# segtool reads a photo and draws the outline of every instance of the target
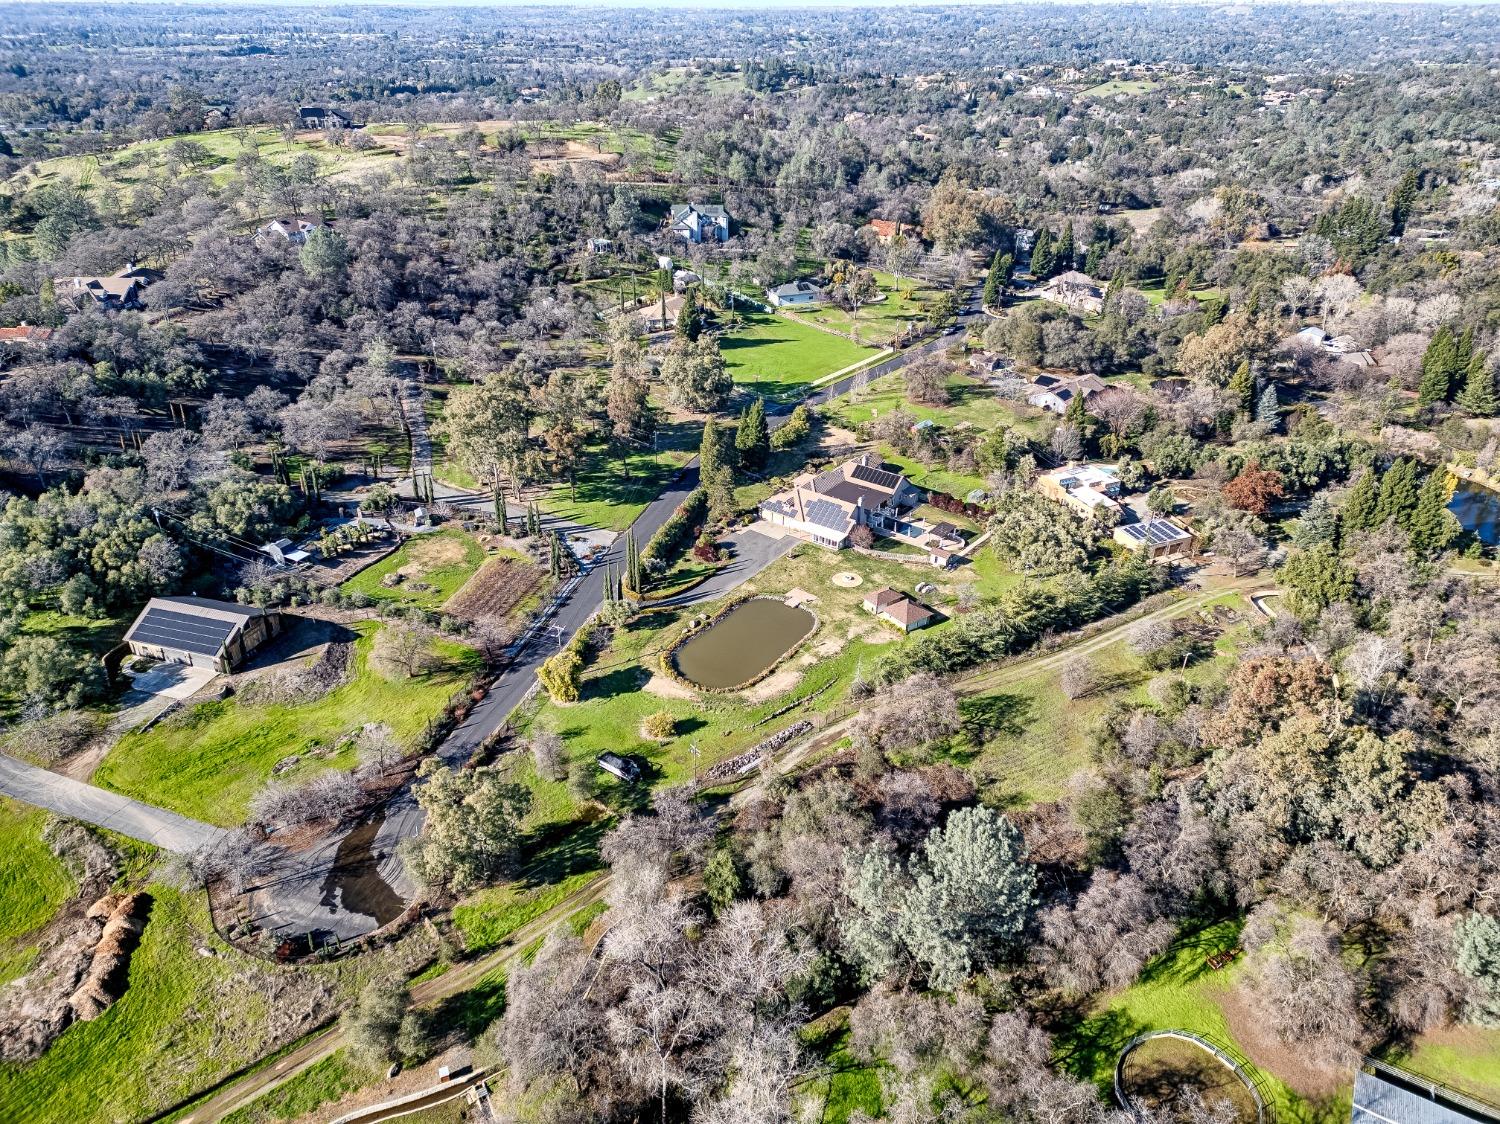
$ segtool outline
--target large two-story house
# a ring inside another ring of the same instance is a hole
[[[276,216],[256,229],[256,241],[267,241],[279,238],[297,245],[303,245],[315,231],[332,225],[319,216],[311,215]]]
[[[141,295],[144,289],[162,276],[161,272],[128,264],[116,274],[108,276],[78,276],[53,278],[55,296],[78,312],[90,307],[112,310],[141,307]]]
[[[672,207],[667,226],[668,234],[697,245],[706,242],[727,242],[730,236],[730,217],[721,205],[678,204]]]
[[[925,495],[902,475],[882,469],[875,458],[868,453],[820,473],[807,472],[795,478],[790,487],[761,502],[759,516],[768,523],[784,527],[817,544],[834,550],[851,546],[850,535],[857,526],[866,526],[879,535],[900,533],[906,513],[924,501]]]

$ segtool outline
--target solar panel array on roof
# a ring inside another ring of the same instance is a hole
[[[899,486],[901,479],[899,475],[860,464],[855,464],[850,473],[852,478],[881,488],[893,491]]]
[[[125,639],[209,656],[217,656],[241,622],[214,618],[157,608],[149,608],[128,633]]]
[[[1152,520],[1142,523],[1125,525],[1122,529],[1130,537],[1153,546],[1168,544],[1188,537],[1187,532],[1173,524],[1163,520]]]
[[[834,503],[819,499],[815,499],[806,503],[805,508],[806,519],[810,522],[842,533],[849,526],[850,519],[845,509]]]

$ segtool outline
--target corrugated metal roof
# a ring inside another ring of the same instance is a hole
[[[1477,1121],[1488,1122],[1496,1120],[1495,1116],[1477,1111],[1469,1111],[1397,1085],[1380,1077],[1360,1071],[1356,1074],[1350,1124],[1473,1124]]]

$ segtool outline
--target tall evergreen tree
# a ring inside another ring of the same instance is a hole
[[[1037,230],[1031,256],[1031,273],[1036,279],[1043,280],[1052,276],[1054,263],[1053,237],[1049,229],[1044,226]]]
[[[1002,281],[1001,265],[1003,256],[1001,251],[997,250],[993,256],[990,268],[985,283],[983,291],[983,303],[985,308],[998,308],[1000,304],[1000,296]]]
[[[1070,400],[1064,414],[1064,419],[1066,423],[1077,428],[1082,436],[1085,433],[1088,419],[1083,396],[1076,393]]]
[[[1349,531],[1369,530],[1376,526],[1376,511],[1379,495],[1379,482],[1374,469],[1366,469],[1359,477],[1348,494],[1341,513],[1342,526]]]
[[[728,459],[725,455],[725,441],[716,421],[710,416],[703,429],[700,440],[699,459],[700,480],[705,482],[715,475],[720,467],[727,464]]]
[[[1416,507],[1418,490],[1416,466],[1414,461],[1406,458],[1397,458],[1382,478],[1374,515],[1374,526],[1380,526],[1393,521],[1404,530],[1409,529],[1412,515]]]
[[[1258,400],[1255,412],[1256,421],[1265,424],[1274,426],[1280,421],[1280,404],[1277,389],[1274,383],[1268,383],[1262,392]]]
[[[1416,504],[1409,521],[1409,532],[1412,549],[1422,554],[1435,554],[1446,548],[1460,533],[1462,527],[1448,507],[1451,497],[1446,473],[1440,470],[1430,473],[1418,493]]]
[[[1102,240],[1096,240],[1090,244],[1085,259],[1083,272],[1097,279],[1101,273],[1103,256],[1107,249],[1107,243]]]
[[[736,433],[735,444],[740,464],[750,470],[758,470],[765,465],[770,449],[769,433],[762,399],[757,395],[742,416]]]
[[[1391,222],[1392,232],[1396,234],[1403,233],[1407,222],[1412,212],[1419,188],[1419,172],[1415,169],[1408,169],[1391,193],[1390,200]]]
[[[677,336],[695,343],[701,334],[701,317],[694,291],[689,288],[684,295],[684,300],[679,312],[675,328]]]
[[[1064,221],[1062,232],[1057,242],[1052,270],[1053,275],[1073,270],[1076,266],[1076,255],[1075,242],[1072,221]]]
[[[1255,407],[1255,379],[1248,359],[1241,362],[1232,375],[1228,384],[1228,391],[1236,396],[1241,411],[1247,415],[1253,414]]]
[[[1460,347],[1447,324],[1437,328],[1424,353],[1421,366],[1422,374],[1418,392],[1418,400],[1420,405],[1429,405],[1448,400],[1452,393],[1455,380],[1466,364],[1461,361]]]
[[[1489,417],[1494,415],[1500,406],[1496,393],[1494,375],[1483,352],[1474,354],[1467,367],[1464,386],[1458,400],[1460,406],[1471,415],[1477,417]]]

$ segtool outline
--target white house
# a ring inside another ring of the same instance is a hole
[[[1120,512],[1118,500],[1121,490],[1116,471],[1112,466],[1100,464],[1078,464],[1066,466],[1043,473],[1037,479],[1037,488],[1043,495],[1072,509],[1085,517],[1092,517],[1104,511]]]
[[[713,205],[679,204],[672,207],[667,226],[668,232],[673,236],[695,244],[705,242],[727,242],[730,236],[730,218],[723,206]]]
[[[1095,375],[1083,375],[1067,377],[1045,374],[1040,374],[1029,384],[1027,399],[1029,404],[1060,415],[1064,414],[1075,397],[1086,400],[1092,395],[1106,388],[1106,384]]]
[[[256,229],[256,241],[261,241],[277,238],[299,245],[304,244],[313,232],[331,225],[320,217],[307,215],[277,216]]]
[[[869,453],[820,473],[808,472],[798,476],[787,490],[774,494],[760,504],[759,515],[766,522],[782,526],[819,545],[839,550],[850,545],[850,535],[856,526],[867,526],[879,534],[900,533],[905,524],[904,515],[922,502],[926,496],[902,475],[883,470]]]
[[[807,280],[797,280],[767,290],[767,297],[770,304],[776,307],[791,307],[806,306],[823,302],[826,298],[826,293],[822,288]]]

